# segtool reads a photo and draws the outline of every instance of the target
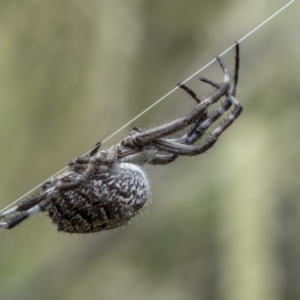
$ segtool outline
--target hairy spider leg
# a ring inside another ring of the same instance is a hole
[[[168,141],[178,144],[187,145],[191,145],[202,137],[205,132],[207,128],[211,126],[211,124],[221,117],[224,113],[226,111],[232,106],[232,102],[227,98],[226,101],[208,118],[201,124],[190,132],[186,133],[185,135],[179,138],[170,140]],[[181,153],[176,154],[172,153],[173,154],[159,154],[157,155],[149,161],[149,165],[150,164],[156,165],[161,164],[165,165],[174,161]],[[156,147],[163,151],[160,144],[159,146],[156,142],[152,142]],[[163,138],[158,141],[165,141]]]
[[[239,77],[240,61],[240,57],[239,52],[240,54],[239,48],[239,44],[237,41],[235,44],[235,51],[236,49],[235,58],[235,67],[233,79],[233,82],[231,96],[232,94],[235,98],[237,91],[237,86]]]
[[[16,226],[31,216],[41,211],[40,203],[44,200],[54,195],[59,192],[65,191],[72,190],[80,186],[84,180],[88,177],[88,172],[91,172],[88,167],[82,175],[82,179],[78,180],[77,182],[63,183],[57,186],[54,186],[42,192],[38,195],[26,200],[22,203],[7,210],[0,214],[0,219],[7,217],[14,216],[3,222],[0,222],[0,228],[10,229]]]
[[[236,41],[235,46],[235,65],[233,79],[233,85],[232,83],[230,94],[234,96],[235,98],[237,91],[237,87],[239,76],[240,62],[240,58],[239,53],[240,53],[239,49],[239,45]],[[201,77],[200,80],[201,81],[211,85],[215,88],[218,89],[220,88],[220,84],[217,83],[211,80],[204,77]]]
[[[210,118],[214,119],[215,118],[219,115],[219,117],[227,110],[232,106],[230,105],[238,106],[237,110],[235,111],[239,111],[240,104],[234,97],[236,97],[239,72],[240,64],[239,49],[239,45],[236,41],[235,48],[235,66],[234,71],[233,82],[224,103]],[[195,131],[190,133],[190,141],[187,143],[193,143],[203,135],[203,132],[202,134],[204,127],[202,130],[201,127],[205,124],[202,124],[197,128],[193,130]],[[211,85],[216,88],[220,88],[219,84],[206,78],[202,77],[200,80]],[[198,138],[196,133],[195,132],[199,133],[199,137]],[[191,136],[193,133],[194,137]],[[240,111],[238,115],[241,113]],[[205,121],[208,122],[208,120]]]
[[[235,66],[234,71],[233,82],[230,89],[228,93],[230,95],[234,97],[232,98],[227,95],[226,99],[224,103],[210,118],[214,119],[218,116],[219,117],[227,110],[231,107],[232,104],[240,107],[240,106],[239,102],[235,99],[235,100],[232,99],[236,96],[237,90],[238,79],[240,64],[239,49],[239,45],[236,41],[235,48]],[[194,137],[190,137],[190,140],[188,143],[193,143],[203,135],[202,131],[204,130],[200,128],[205,124],[201,124],[199,127],[195,128],[193,132],[190,132],[190,136],[191,136],[193,133]],[[201,80],[201,81],[209,84],[216,88],[220,88],[220,84],[206,78],[203,77],[199,79]],[[198,138],[196,133],[194,132],[199,132],[199,136]],[[239,109],[236,110],[239,111]],[[205,121],[208,122],[208,120]]]
[[[237,42],[235,45],[235,66],[234,71],[233,82],[228,93],[226,96],[226,100],[225,101],[219,109],[208,118],[204,121],[209,123],[211,124],[206,128],[203,127],[205,127],[205,123],[199,124],[201,125],[194,124],[192,129],[188,132],[189,141],[185,142],[188,143],[193,143],[200,138],[201,138],[205,130],[214,122],[227,110],[233,105],[231,104],[240,106],[240,104],[232,99],[232,98],[228,96],[228,95],[232,95],[234,97],[236,96],[238,80],[239,69],[240,65],[239,56],[239,45]],[[219,89],[221,85],[211,80],[201,76],[200,80],[205,83],[212,85],[214,88]],[[209,118],[212,122],[210,123]]]
[[[169,140],[165,139],[161,139],[152,143],[160,150],[179,155],[195,156],[205,152],[213,146],[217,140],[220,135],[227,129],[240,114],[242,112],[242,108],[238,101],[234,97],[230,95],[230,99],[236,104],[232,112],[224,122],[219,126],[209,135],[201,146],[196,146],[187,144],[183,144],[179,143]]]
[[[0,222],[0,228],[7,229],[11,229],[19,224],[28,218],[35,214],[36,214],[41,211],[41,210],[39,205],[36,205],[22,213],[20,213],[12,217],[6,221],[2,222]]]
[[[215,122],[232,106],[232,102],[228,99],[226,99],[222,105],[207,118],[200,124],[185,136],[180,139],[175,140],[175,142],[179,142],[180,143],[189,145],[194,143],[201,138],[209,127]]]
[[[93,149],[90,151],[89,156],[95,156],[98,151],[100,148],[102,144],[102,142],[97,142]]]
[[[241,113],[243,109],[237,99],[233,95],[228,95],[226,100],[221,107],[217,110],[207,119],[199,126],[191,136],[184,138],[172,140],[162,139],[152,142],[159,150],[168,152],[172,153],[176,155],[190,155],[188,156],[198,155],[206,151],[213,146],[217,139],[233,122]],[[202,146],[192,146],[192,144],[202,136],[206,129],[222,115],[232,105],[230,104],[234,104],[234,108],[230,114],[224,122],[219,126],[209,135],[205,141]]]
[[[185,85],[186,84],[178,83],[177,86],[185,91],[198,103],[202,102],[201,101],[201,99],[199,99],[196,93]]]
[[[128,136],[122,140],[121,144],[126,147],[141,147],[149,142],[153,140],[158,139],[177,132],[187,127],[198,120],[202,115],[206,113],[207,108],[211,105],[216,102],[227,93],[230,86],[230,79],[227,68],[221,59],[218,56],[217,59],[222,69],[224,74],[224,78],[223,82],[220,86],[220,89],[216,90],[213,94],[201,102],[197,105],[189,116],[181,118],[177,120],[161,126],[157,128],[137,134],[133,136]]]
[[[185,91],[198,103],[202,102],[201,101],[201,99],[199,99],[195,92],[189,88],[184,84],[179,83],[178,86]],[[190,133],[203,121],[208,117],[207,111],[205,111],[202,116],[198,119],[198,121],[191,125],[191,127],[186,134],[186,135]]]
[[[231,94],[233,97],[229,97],[227,96],[225,101],[212,115],[208,117],[206,113],[206,120],[201,124],[202,118],[194,124],[191,127],[188,131],[183,137],[172,140],[171,141],[188,145],[192,144],[202,137],[208,127],[219,118],[233,105],[237,106],[228,118],[230,119],[235,116],[235,117],[232,121],[222,132],[237,118],[242,111],[242,108],[239,103],[234,97],[236,93],[237,89],[236,89],[238,81],[239,65],[239,45],[240,44],[236,43],[235,48],[235,66],[233,79],[233,83],[228,94]],[[173,162],[180,154],[176,154],[159,154],[154,157],[149,163],[154,165],[159,164],[167,164]],[[178,84],[178,86],[185,90],[198,104],[201,100],[197,97],[196,93],[186,86],[182,84]],[[221,85],[207,78],[201,78],[200,80],[213,86],[214,88],[219,89]]]

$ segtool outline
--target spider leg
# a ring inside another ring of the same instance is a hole
[[[142,151],[142,148],[135,148],[121,147],[117,145],[118,146],[113,146],[109,149],[98,152],[97,152],[92,156],[84,156],[78,157],[69,162],[68,165],[69,166],[83,165],[92,164],[96,166],[102,165],[111,166],[118,160],[127,156],[129,156],[137,153]]]
[[[138,133],[145,132],[146,130],[140,127],[136,126],[134,126],[133,129],[133,131],[140,132]]]
[[[102,144],[101,142],[97,142],[93,149],[90,151],[89,156],[95,156],[98,151],[100,148]]]
[[[185,91],[198,103],[202,102],[201,101],[198,97],[194,91],[189,88],[184,84],[180,83],[178,83],[177,86]]]
[[[203,123],[200,126],[195,124],[192,127],[184,138],[189,138],[189,141],[185,141],[184,143],[188,143],[189,144],[193,143],[200,138],[204,133],[207,128],[221,116],[224,112],[230,108],[232,104],[239,106],[240,106],[239,102],[234,100],[229,96],[227,96],[225,101],[221,107],[214,113]],[[231,88],[229,94],[235,97],[237,90],[238,77],[239,65],[239,45],[236,41],[235,48],[236,52],[235,57],[235,69],[233,79],[233,83]],[[212,85],[214,87],[219,89],[220,85],[206,78],[201,78],[200,80],[204,82]],[[210,123],[205,129],[205,122]],[[178,141],[181,142],[183,141]]]
[[[208,84],[212,85],[214,88],[218,89],[220,88],[220,84],[217,83],[211,80],[204,77],[201,77],[200,80],[201,81]]]
[[[237,41],[235,44],[235,66],[233,80],[233,84],[231,90],[231,94],[234,96],[236,96],[236,90],[238,82],[238,72],[240,67],[239,64],[239,45]],[[201,81],[211,85],[215,88],[218,89],[220,88],[220,84],[217,83],[211,80],[204,77],[201,77],[200,80]]]
[[[186,86],[186,85],[179,83],[178,86],[185,91],[198,103],[202,102],[201,101],[198,97],[195,92]],[[207,111],[205,111],[202,116],[198,119],[198,121],[193,124],[189,130],[189,132],[191,132],[203,121],[208,117]]]
[[[235,66],[233,79],[233,83],[226,97],[225,101],[212,115],[208,117],[207,114],[203,114],[203,117],[193,124],[191,126],[186,134],[179,138],[171,140],[173,142],[187,145],[191,145],[201,138],[207,129],[214,122],[218,119],[233,105],[235,106],[234,110],[230,115],[227,120],[223,125],[224,127],[222,133],[239,115],[243,111],[241,106],[235,97],[237,89],[238,78],[239,64],[239,45],[240,44],[236,43],[235,48],[236,53],[235,56]],[[149,161],[149,164],[157,165],[160,164],[164,165],[173,162],[180,154],[169,153],[167,154],[158,154]],[[190,89],[184,85],[178,84],[183,89],[194,99],[198,102],[199,99],[195,93]],[[220,88],[220,84],[206,78],[201,78],[200,80],[213,86],[214,88],[218,89]],[[172,149],[163,148],[168,152],[172,152]],[[189,151],[196,151],[192,149]],[[205,115],[206,119],[204,120]]]
[[[34,197],[30,199],[26,200],[20,204],[4,211],[0,214],[0,219],[4,218],[5,217],[13,215],[17,213],[26,211],[32,208],[37,205],[43,200],[47,197],[46,196],[47,192],[43,192],[42,194]],[[53,187],[52,189],[54,189]]]
[[[210,116],[203,122],[199,122],[195,123],[191,129],[185,134],[181,137],[175,139],[169,140],[172,142],[188,145],[190,145],[194,143],[202,137],[205,132],[211,125],[214,122],[222,116],[232,105],[231,99],[227,98],[223,104]],[[156,165],[160,164],[165,165],[174,161],[178,156],[178,154],[158,154],[148,162],[151,164]]]
[[[149,161],[149,163],[154,165],[161,164],[165,165],[174,161],[178,156],[179,155],[172,154],[168,154],[164,155],[160,154],[157,154],[156,156]],[[189,130],[189,132],[184,135],[180,140],[185,139],[187,139],[194,131],[199,125],[202,121],[203,122],[207,117],[208,119],[207,110],[196,123],[192,125],[192,126]],[[182,83],[178,83],[177,86],[182,89],[186,92],[198,103],[202,102],[201,101],[198,97],[196,93],[184,84]],[[140,127],[135,126],[134,128],[133,126],[133,130],[140,133],[146,131],[146,130]],[[220,88],[220,86],[218,83],[218,88]]]
[[[44,188],[51,187],[46,190],[43,190],[40,194],[30,199],[26,200],[20,204],[15,206],[0,213],[0,220],[9,217],[6,221],[0,223],[0,228],[10,229],[14,227],[33,215],[41,211],[40,203],[47,198],[51,197],[58,192],[71,190],[75,189],[80,186],[80,185],[89,175],[90,170],[91,169],[87,168],[78,181],[74,182],[66,183],[62,183],[56,186],[50,186],[51,182],[46,182]]]
[[[170,163],[174,161],[178,156],[179,155],[173,154],[157,154],[147,163],[154,165],[165,165]],[[179,143],[182,139],[187,139],[199,125],[201,122],[205,120],[208,116],[206,111],[196,123],[192,125],[192,126],[189,131],[189,133],[187,133],[182,137],[178,139],[180,139]],[[184,84],[178,82],[177,86],[182,89],[186,92],[198,103],[202,102],[201,101],[198,97],[196,93]],[[145,129],[138,127],[134,126],[136,127],[133,127],[133,130],[140,133],[146,131]]]
[[[52,196],[54,194],[59,191],[66,191],[74,189],[78,187],[81,183],[81,181],[76,182],[68,183],[63,183],[55,187],[56,186],[54,186],[38,195],[26,200],[18,205],[15,206],[0,213],[0,219],[4,218],[5,217],[13,215],[20,212],[24,212],[29,210],[39,205],[40,201],[41,202],[48,197]]]
[[[198,155],[205,152],[214,145],[218,138],[238,117],[242,111],[242,108],[237,99],[230,95],[230,99],[234,104],[235,106],[228,118],[210,134],[201,146],[196,146],[187,144],[183,144],[169,140],[165,139],[161,139],[151,142],[155,147],[160,150],[178,155],[184,155],[191,156]]]
[[[140,147],[145,144],[155,139],[164,137],[177,132],[187,127],[198,120],[203,114],[205,114],[208,107],[209,106],[217,101],[226,94],[228,87],[227,83],[221,86],[220,90],[218,90],[212,95],[197,105],[193,112],[188,117],[184,117],[165,125],[163,125],[157,128],[140,133],[134,136],[129,136],[122,140],[121,144],[126,147]]]
[[[218,138],[234,121],[239,116],[243,109],[237,99],[233,96],[229,95],[226,99],[222,106],[208,119],[195,130],[192,135],[185,135],[181,138],[170,140],[164,139],[160,139],[152,143],[156,148],[162,151],[168,152],[168,154],[158,154],[147,163],[154,165],[165,165],[172,162],[180,155],[190,155],[188,156],[198,155],[205,152],[214,145]],[[232,103],[235,106],[231,113],[225,121],[210,134],[202,146],[190,146],[204,134],[206,129],[227,110],[231,107]]]
[[[151,160],[147,162],[152,165],[166,165],[173,162],[177,159],[178,155],[174,154],[158,154],[156,155]]]
[[[235,57],[235,67],[234,71],[233,82],[230,95],[231,94],[234,98],[236,96],[237,90],[237,86],[239,77],[240,61],[239,48],[239,44],[237,41],[235,44],[235,52],[236,50]]]
[[[35,206],[23,213],[18,214],[3,222],[0,222],[0,228],[7,229],[11,229],[18,225],[22,222],[30,217],[35,214],[36,214],[41,211],[40,207],[41,206],[37,205]]]
[[[181,138],[176,139],[176,142],[187,144],[189,145],[194,143],[198,140],[204,135],[206,130],[216,121],[232,106],[232,101],[228,98],[227,97],[223,104],[205,120],[201,123],[196,125],[198,126]]]
[[[41,211],[39,204],[42,201],[46,198],[47,192],[43,192],[43,193],[39,195],[25,201],[19,205],[16,206],[11,208],[4,211],[0,214],[0,219],[2,219],[6,217],[13,216],[7,220],[3,222],[0,222],[0,228],[2,228],[11,229],[31,216]],[[52,190],[54,189],[53,187]]]
[[[89,153],[89,156],[81,156],[74,159],[67,164],[70,166],[72,166],[76,164],[86,164],[90,163],[93,157],[95,157],[102,144],[101,142],[97,142],[96,144]]]
[[[226,67],[221,58],[217,57],[217,59],[222,69],[224,74],[224,78],[222,83],[220,84],[220,88],[216,90],[213,94],[206,99],[198,103],[190,115],[179,119],[154,129],[148,130],[144,132],[139,133],[133,136],[128,136],[120,143],[124,146],[133,148],[136,147],[140,147],[156,139],[164,137],[177,132],[189,126],[194,123],[204,114],[205,114],[208,107],[219,100],[219,99],[227,94],[230,87],[230,78]]]
[[[185,143],[189,144],[193,143],[197,140],[202,137],[206,129],[230,108],[232,104],[238,106],[237,110],[242,109],[239,102],[234,98],[236,94],[237,90],[238,77],[239,67],[240,66],[239,61],[239,45],[236,41],[235,48],[236,52],[235,57],[235,69],[233,79],[233,83],[228,96],[228,94],[225,101],[220,108],[216,111],[203,123],[199,126],[194,126],[197,128],[192,128],[189,132],[184,138],[188,138],[188,141],[183,141]],[[220,88],[220,85],[206,78],[201,78],[200,80],[206,83],[210,84],[216,88]],[[181,141],[177,140],[180,142],[183,142]]]

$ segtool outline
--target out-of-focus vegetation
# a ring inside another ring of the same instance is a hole
[[[117,231],[76,237],[58,233],[46,216],[33,218],[14,230],[0,233],[0,300],[33,299],[164,299],[289,300],[300,299],[300,178],[300,84],[299,3],[295,3],[241,44],[241,70],[238,96],[245,108],[242,116],[207,154],[193,158],[182,158],[167,167],[148,167],[153,189],[152,203],[148,213],[132,225]],[[89,150],[97,141],[102,140],[228,47],[286,3],[278,0],[205,1],[193,0],[67,1],[1,0],[0,5],[0,135],[1,144],[0,167],[0,203],[2,208],[62,168],[71,159]],[[185,93],[177,91],[133,124],[148,127],[185,115],[194,104]],[[199,75],[218,80],[222,78],[220,70],[216,63]],[[210,91],[195,78],[187,83],[202,96]],[[233,50],[223,57],[229,67],[233,68]],[[128,132],[128,128],[106,143],[106,148]]]

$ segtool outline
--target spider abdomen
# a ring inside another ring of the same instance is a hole
[[[119,163],[110,168],[105,166],[101,166],[86,183],[81,184],[78,188],[68,191],[60,191],[56,196],[44,201],[40,204],[41,210],[46,211],[59,231],[74,233],[87,233],[101,231],[119,227],[125,224],[138,214],[146,205],[150,195],[148,180],[142,168],[136,165],[129,163]],[[52,184],[62,183],[76,180],[76,177],[81,176],[77,172],[71,170],[66,172],[56,179]]]

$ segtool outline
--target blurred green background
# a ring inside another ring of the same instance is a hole
[[[0,231],[0,300],[53,299],[164,299],[285,300],[300,299],[300,178],[300,135],[300,94],[299,81],[300,75],[299,2],[295,3],[241,43],[241,66],[238,96],[244,107],[243,114],[207,154],[192,158],[181,158],[171,165],[146,168],[152,183],[152,206],[140,220],[121,230],[81,236],[58,233],[46,216],[38,216],[11,231]],[[289,1],[269,0],[212,1],[186,0],[142,0],[68,1],[0,0],[0,204],[2,208],[61,169],[73,158],[86,152],[98,141],[104,139],[186,78],[226,49]],[[193,103],[183,91],[178,90],[132,124],[148,128],[184,115],[192,109]],[[187,84],[204,97],[211,90],[197,80],[200,75],[221,81],[222,75],[216,62]],[[128,128],[103,145],[107,148],[129,132]],[[229,69],[233,69],[234,51],[223,56]]]

